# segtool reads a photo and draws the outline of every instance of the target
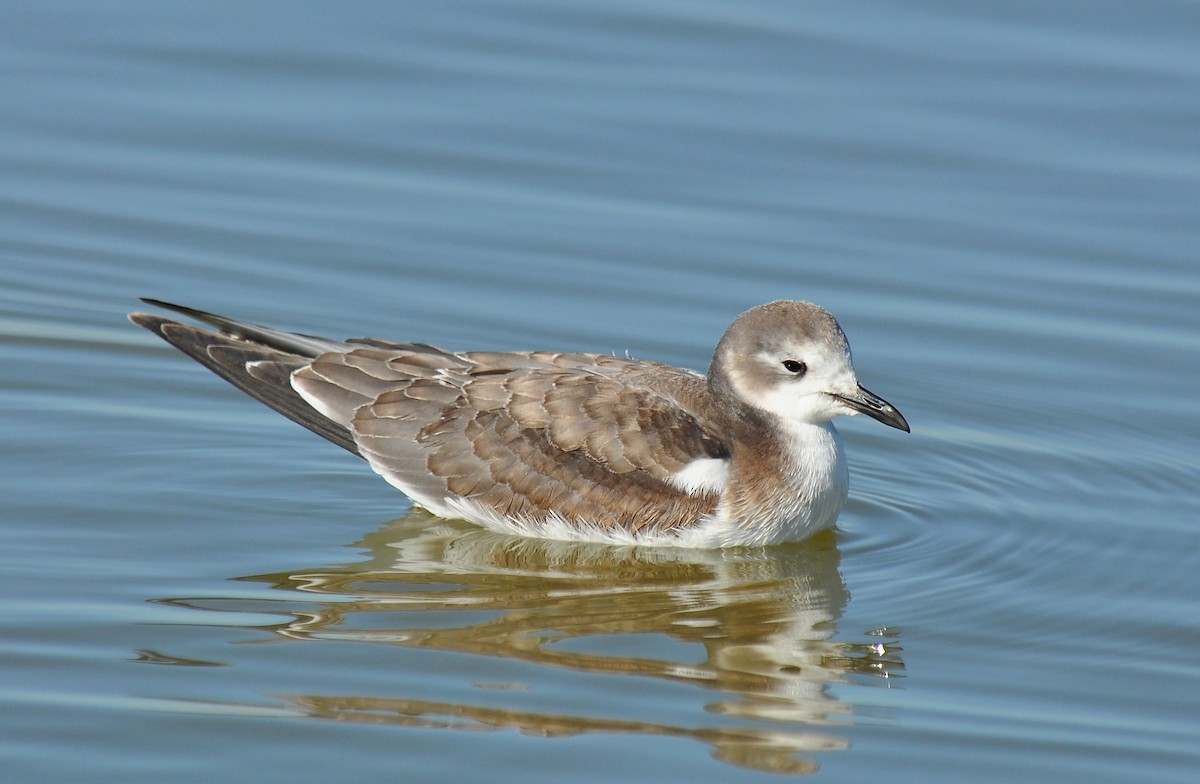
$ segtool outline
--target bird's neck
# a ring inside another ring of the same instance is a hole
[[[743,432],[735,444],[731,458],[729,481],[722,504],[729,515],[750,525],[765,526],[764,537],[772,542],[795,539],[832,526],[847,497],[848,473],[841,438],[831,423],[774,422],[771,428],[754,433]]]

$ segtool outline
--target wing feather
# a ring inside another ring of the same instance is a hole
[[[311,430],[367,459],[376,471],[420,503],[453,511],[455,498],[470,501],[511,520],[537,523],[555,520],[630,531],[669,530],[690,524],[714,511],[719,500],[716,489],[673,485],[671,478],[698,460],[727,459],[730,452],[717,434],[705,430],[694,407],[703,399],[703,377],[668,366],[603,355],[554,352],[449,352],[430,345],[363,338],[345,341],[285,333],[182,307],[164,305],[220,328],[218,333],[147,314],[132,314],[132,320],[156,333],[239,388]]]
[[[673,398],[657,391],[575,368],[566,370],[540,364],[530,369],[528,356],[519,354],[521,368],[500,373],[493,354],[483,374],[443,373],[434,379],[415,379],[356,409],[350,425],[360,449],[376,470],[400,487],[468,499],[510,518],[539,521],[554,516],[602,527],[671,529],[694,521],[714,509],[719,497],[710,491],[686,492],[665,480],[694,460],[729,457],[726,447]],[[443,496],[423,500],[439,503]]]

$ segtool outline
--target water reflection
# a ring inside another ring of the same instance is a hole
[[[880,630],[866,642],[838,642],[835,623],[849,598],[838,569],[839,555],[831,534],[788,548],[712,552],[567,543],[508,537],[437,520],[417,510],[365,538],[370,560],[354,564],[240,578],[287,591],[288,621],[265,627],[284,639],[383,643],[510,659],[592,674],[659,679],[699,687],[712,695],[689,727],[645,720],[645,706],[631,706],[635,719],[607,719],[591,717],[584,694],[578,715],[558,715],[501,707],[378,696],[298,694],[276,695],[307,716],[345,721],[474,730],[509,728],[546,737],[598,732],[690,737],[706,743],[718,759],[742,766],[795,773],[815,770],[815,764],[797,753],[845,748],[848,741],[827,729],[848,720],[850,707],[831,694],[830,685],[855,678],[880,684],[904,671],[894,635]],[[264,602],[170,601],[200,609],[260,613]],[[688,661],[660,657],[675,646],[646,645],[647,635],[663,635],[687,653]],[[526,684],[486,682],[486,666],[484,680],[472,684],[486,689],[521,691]],[[643,654],[647,648],[659,651],[660,659]]]

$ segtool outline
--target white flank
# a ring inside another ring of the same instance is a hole
[[[725,458],[700,458],[691,461],[681,470],[667,477],[667,483],[691,495],[697,495],[713,493],[720,494],[725,490],[729,475],[729,460]]]

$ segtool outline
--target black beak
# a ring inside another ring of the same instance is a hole
[[[837,395],[836,397],[851,408],[872,418],[884,424],[908,432],[912,432],[904,417],[898,410],[885,400],[859,385],[856,393],[852,395]]]

